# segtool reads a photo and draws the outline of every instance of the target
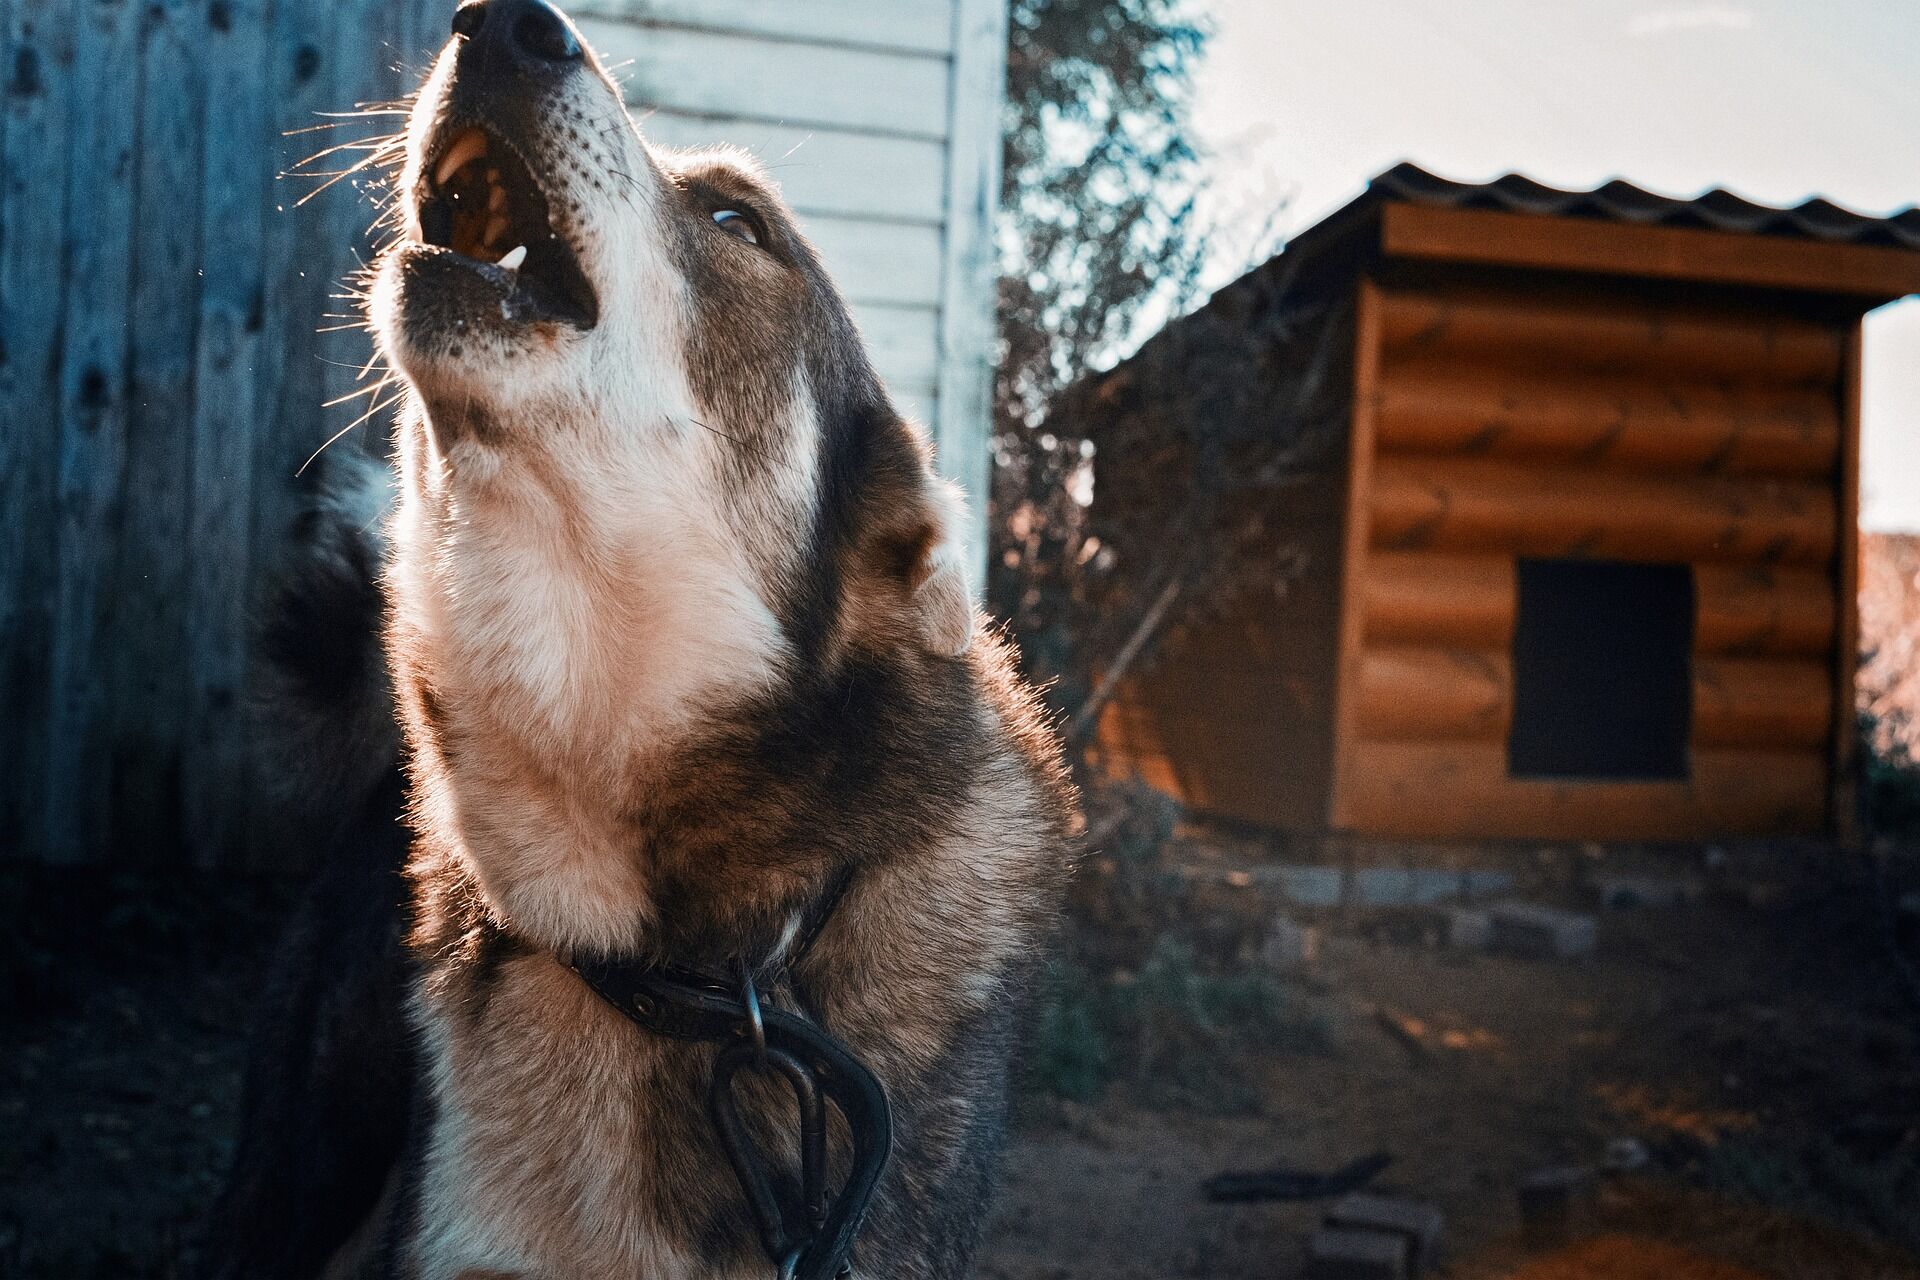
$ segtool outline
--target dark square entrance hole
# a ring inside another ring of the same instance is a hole
[[[1601,779],[1683,779],[1688,775],[1694,587],[1690,566],[1587,560],[1520,559],[1518,566],[1518,602],[1513,647],[1514,706],[1507,765],[1512,776]]]

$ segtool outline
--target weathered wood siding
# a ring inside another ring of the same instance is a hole
[[[247,662],[249,609],[296,502],[300,462],[357,411],[321,405],[351,385],[368,349],[360,332],[315,333],[348,308],[334,297],[362,255],[373,210],[364,192],[348,181],[296,208],[317,181],[278,176],[324,145],[381,131],[381,119],[310,131],[321,115],[403,93],[444,31],[446,0],[0,0],[0,542],[0,853],[60,860],[232,860],[244,855],[251,781],[239,702]]]
[[[961,483],[973,501],[975,562],[984,554],[984,502],[988,463],[991,363],[994,357],[992,215],[997,197],[1007,22],[1005,0],[575,0],[569,10],[624,84],[650,138],[675,147],[733,143],[759,156],[780,184],[849,300],[883,375],[904,410],[930,426],[944,472]]]

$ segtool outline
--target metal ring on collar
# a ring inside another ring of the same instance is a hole
[[[746,1011],[746,1029],[754,1045],[758,1058],[764,1063],[767,1048],[766,1033],[758,994],[751,970],[743,958],[739,963],[740,989],[741,999]]]

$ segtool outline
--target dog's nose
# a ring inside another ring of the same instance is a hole
[[[517,63],[533,67],[551,67],[578,62],[583,58],[582,48],[565,16],[544,0],[468,0],[455,10],[451,24],[454,36],[507,53]]]

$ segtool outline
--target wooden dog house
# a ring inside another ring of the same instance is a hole
[[[1304,553],[1305,573],[1282,598],[1242,601],[1227,618],[1187,627],[1149,671],[1127,682],[1102,719],[1099,745],[1110,768],[1138,773],[1203,811],[1282,827],[1430,838],[1672,839],[1820,831],[1846,819],[1853,733],[1860,316],[1920,288],[1920,211],[1869,219],[1817,200],[1790,211],[1761,207],[1722,192],[1673,201],[1618,182],[1588,193],[1553,190],[1519,177],[1465,186],[1401,165],[1289,248],[1062,401],[1068,422],[1098,443],[1123,415],[1153,413],[1174,439],[1224,431],[1294,439],[1299,463],[1267,513]],[[1095,507],[1147,500],[1176,480],[1178,450],[1149,462],[1099,454]],[[1229,383],[1238,409],[1211,415],[1188,410]]]

